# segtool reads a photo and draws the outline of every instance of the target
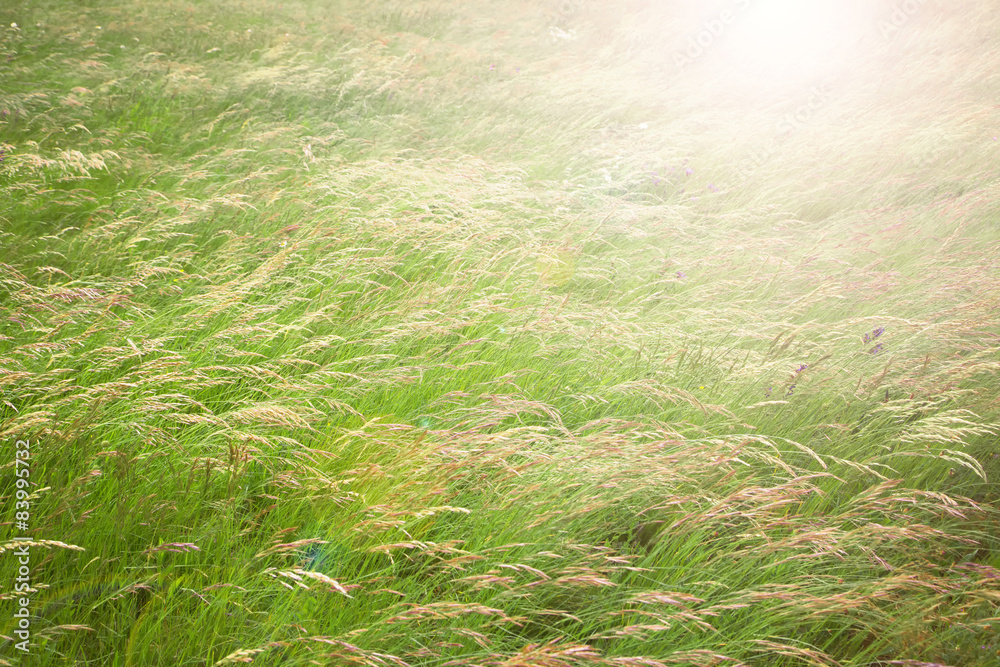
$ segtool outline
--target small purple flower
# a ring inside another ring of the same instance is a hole
[[[876,339],[882,335],[885,331],[885,327],[877,327],[870,333],[865,333],[863,337],[863,343],[868,343]]]
[[[682,279],[686,278],[686,274],[682,271],[678,271],[677,270],[676,275],[678,279]]]
[[[772,387],[769,387],[765,389],[765,396],[766,398],[770,398],[772,394]]]
[[[493,71],[495,69],[495,65],[493,64],[491,64],[490,67],[490,71]]]
[[[882,343],[879,343],[868,351],[868,353],[872,355],[876,355],[880,353],[884,349]]]
[[[789,387],[787,391],[786,396],[790,396],[793,394],[796,387],[796,384],[792,383]]]
[[[685,172],[688,176],[689,175],[693,174],[694,170],[693,168],[689,167],[688,166],[685,170]]]
[[[708,184],[708,189],[713,192],[718,192],[718,188],[713,184],[709,183],[711,184]]]

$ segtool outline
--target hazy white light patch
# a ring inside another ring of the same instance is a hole
[[[844,54],[844,47],[857,33],[858,15],[850,10],[851,3],[833,0],[758,0],[745,3],[745,9],[739,14],[726,35],[725,50],[733,68],[760,79],[763,84],[769,80],[784,82],[825,74],[836,68],[839,60]]]
[[[561,41],[571,41],[575,40],[577,36],[575,30],[572,29],[567,32],[556,26],[550,26],[549,31],[550,37],[553,43],[557,43]]]

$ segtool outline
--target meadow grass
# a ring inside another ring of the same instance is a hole
[[[875,2],[846,68],[824,77],[763,87],[725,61],[725,40],[684,69],[673,58],[700,19],[680,2],[283,2],[9,2],[0,7],[0,428],[4,443],[2,549],[12,553],[14,536],[31,536],[30,652],[16,649],[17,558],[4,552],[0,665],[297,665],[922,666],[987,667],[1000,661],[1000,452],[998,448],[1000,120],[997,111],[1000,24],[985,1],[926,2],[895,31],[881,30],[894,6]],[[16,525],[15,441],[31,442],[28,526]]]

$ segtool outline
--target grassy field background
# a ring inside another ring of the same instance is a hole
[[[987,0],[861,3],[830,68],[812,71],[795,59],[782,79],[733,56],[741,15],[688,62],[678,61],[707,22],[731,5],[640,0],[522,2],[7,0],[0,7],[0,495],[0,665],[22,665],[720,666],[985,667],[1000,665],[1000,404],[1000,20]],[[31,536],[29,590],[15,593],[17,536]],[[29,597],[30,651],[19,650],[17,610]],[[17,464],[16,440],[28,441],[31,457]]]

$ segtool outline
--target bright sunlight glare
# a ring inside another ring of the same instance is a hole
[[[721,41],[727,67],[735,73],[752,76],[760,84],[793,82],[835,72],[842,64],[852,45],[858,42],[860,26],[865,22],[849,2],[830,0],[745,0],[734,3],[732,24]]]

